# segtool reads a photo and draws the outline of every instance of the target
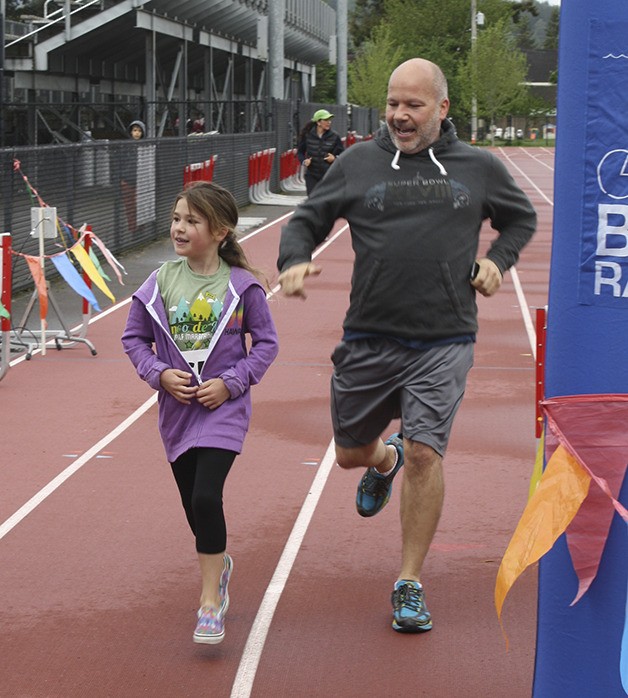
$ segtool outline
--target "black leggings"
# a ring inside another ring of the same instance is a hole
[[[192,448],[183,454],[171,465],[189,525],[196,538],[196,551],[205,554],[217,554],[225,551],[227,534],[223,508],[223,489],[226,478],[237,454],[232,451],[214,448]]]

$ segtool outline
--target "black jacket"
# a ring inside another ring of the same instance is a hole
[[[355,332],[372,332],[427,341],[474,333],[477,329],[476,292],[468,280],[477,254],[482,222],[488,219],[498,234],[483,255],[491,259],[503,273],[516,262],[520,251],[533,235],[537,218],[531,203],[500,160],[488,151],[459,142],[451,123],[445,119],[438,142],[414,155],[398,154],[385,125],[374,139],[353,145],[342,154],[309,198],[300,205],[282,232],[278,265],[280,270],[311,259],[311,252],[324,241],[337,219],[344,218],[349,222],[355,258],[351,284],[350,305],[344,321],[344,328]]]
[[[316,123],[305,134],[298,145],[297,156],[301,163],[308,158],[313,159],[306,171],[307,175],[317,180],[322,179],[332,163],[325,162],[324,158],[330,153],[336,156],[340,155],[343,151],[343,145],[340,136],[332,130],[325,131],[319,139],[316,130]]]

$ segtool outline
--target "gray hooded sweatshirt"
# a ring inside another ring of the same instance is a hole
[[[477,308],[470,275],[478,250],[480,227],[487,218],[498,234],[486,254],[503,273],[518,260],[519,253],[536,229],[536,212],[501,161],[488,151],[459,142],[452,124],[444,120],[439,140],[417,154],[406,155],[397,151],[385,126],[372,139],[352,146],[339,156],[310,197],[300,205],[282,232],[278,265],[280,272],[295,264],[310,261],[313,250],[324,241],[337,219],[344,218],[349,222],[355,258],[351,284],[350,304],[342,327],[351,334],[372,333],[428,342],[472,334],[477,331]]]

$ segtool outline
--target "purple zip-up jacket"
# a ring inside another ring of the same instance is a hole
[[[249,424],[251,411],[250,386],[259,382],[278,353],[277,334],[263,288],[254,276],[244,269],[232,267],[223,310],[198,380],[171,336],[165,308],[156,281],[157,271],[153,272],[133,296],[126,327],[122,336],[124,350],[137,370],[138,375],[159,393],[159,428],[168,460],[172,463],[183,453],[194,447],[216,447],[240,453]],[[179,402],[160,386],[160,374],[167,368],[175,368],[193,373],[192,384],[198,384],[211,378],[222,378],[232,397],[215,410],[211,410],[194,400],[188,406]],[[247,350],[245,333],[251,336],[251,349]]]

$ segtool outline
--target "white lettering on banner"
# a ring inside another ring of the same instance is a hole
[[[595,295],[601,295],[602,286],[609,286],[613,297],[628,297],[628,282],[625,283],[623,293],[621,289],[622,273],[622,266],[615,262],[603,262],[597,261],[595,264]],[[610,273],[610,275],[605,275],[605,271]]]
[[[628,258],[628,205],[609,203],[599,203],[598,208],[598,220],[596,254],[594,278],[594,295],[618,298],[628,298],[628,265],[619,261],[603,260],[603,256],[617,259]]]
[[[598,213],[597,255],[603,256],[628,257],[628,206],[619,204],[598,204]],[[611,216],[622,220],[618,225],[611,224]],[[614,242],[620,246],[612,246],[609,237],[614,238]]]

